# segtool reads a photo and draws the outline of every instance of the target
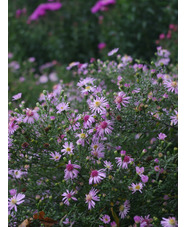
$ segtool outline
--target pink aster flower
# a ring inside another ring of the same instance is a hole
[[[115,160],[116,158],[117,165],[123,169],[128,169],[128,164],[132,162],[134,160],[129,156],[125,155],[125,157],[124,158],[120,157],[116,157]]]
[[[161,218],[164,220],[161,221],[161,225],[164,227],[177,227],[178,225],[178,224],[175,217],[168,217],[170,218],[165,219],[167,218]]]
[[[175,92],[173,93],[178,94],[178,82],[176,81],[168,80],[164,80],[164,85],[167,89],[169,92]]]
[[[160,167],[159,166],[155,166],[154,169],[157,173],[158,172],[160,171]]]
[[[147,175],[143,175],[142,173],[141,178],[142,182],[144,183],[148,182],[149,177]]]
[[[141,167],[136,167],[136,172],[140,177],[142,175],[144,171],[144,167],[139,168]]]
[[[58,104],[56,107],[57,111],[58,109],[57,113],[61,113],[63,111],[67,111],[69,108],[69,104],[67,103],[61,102],[63,103]]]
[[[99,43],[98,45],[98,49],[102,50],[103,49],[107,46],[106,45],[105,43]]]
[[[14,209],[17,213],[17,206],[15,205],[18,205],[24,202],[25,195],[20,193],[16,195],[15,195],[11,198],[7,199],[9,200],[8,205],[9,210],[12,210],[14,207]]]
[[[177,125],[178,121],[178,111],[174,110],[175,113],[176,114],[170,117],[171,121],[171,125]]]
[[[16,121],[17,120],[14,116],[13,118],[10,118],[10,120],[8,124],[8,130],[9,134],[13,134],[19,127],[19,126]]]
[[[103,222],[105,223],[103,224],[109,224],[110,222],[110,216],[108,215],[103,215],[102,218],[99,219]]]
[[[20,170],[14,170],[14,172],[13,176],[18,179],[21,178],[21,176],[25,173]]]
[[[118,52],[119,48],[116,48],[112,50],[108,53],[108,56],[111,56]]]
[[[72,200],[77,201],[77,199],[72,195],[76,194],[76,192],[72,190],[69,192],[69,190],[65,190],[67,191],[62,194],[63,197],[65,197],[61,200],[64,201],[65,204],[69,206],[70,204],[69,202],[72,198]]]
[[[111,134],[113,129],[113,124],[110,120],[106,120],[101,122],[100,123],[97,128],[97,131],[100,137],[101,135],[103,138],[104,134]]]
[[[104,158],[105,154],[105,153],[98,150],[92,150],[91,153],[91,155],[99,159],[100,158]]]
[[[151,218],[150,219],[150,215],[146,215],[148,216],[143,217],[145,218],[141,217],[140,223],[140,227],[149,227],[154,226],[150,223],[154,220]]]
[[[159,133],[157,138],[160,140],[164,140],[167,136],[163,133]]]
[[[52,159],[56,161],[59,161],[61,157],[61,156],[58,152],[54,151],[56,152],[54,153],[49,154],[53,157],[49,159]]]
[[[70,154],[73,154],[74,146],[72,142],[68,143],[69,142],[64,142],[66,143],[62,146],[65,148],[60,151],[65,155],[67,152],[70,156]]]
[[[89,105],[89,106],[93,113],[98,113],[102,114],[106,112],[106,106],[109,104],[107,100],[103,97],[99,98],[101,97],[98,97],[92,101]]]
[[[12,196],[16,195],[17,191],[16,189],[12,189],[10,190],[9,191],[10,195]]]
[[[86,194],[86,196],[85,201],[86,199],[85,203],[88,203],[88,208],[89,210],[95,207],[95,201],[100,201],[99,197],[96,195],[99,191],[96,189],[92,188],[89,193],[90,194]]]
[[[119,208],[119,212],[120,210],[119,214],[122,220],[123,219],[124,219],[129,211],[130,209],[130,201],[128,200],[126,200],[123,205],[122,204]]]
[[[112,170],[113,166],[111,162],[109,161],[104,161],[104,167],[109,170]]]
[[[77,178],[77,176],[79,172],[80,171],[76,170],[81,168],[79,165],[75,164],[71,164],[71,159],[70,161],[69,159],[68,164],[66,164],[66,169],[64,170],[65,174],[64,178],[67,182],[68,179],[72,179]]]
[[[125,105],[129,103],[128,99],[129,101],[130,97],[126,97],[126,94],[122,91],[120,92],[119,92],[115,98],[115,100],[114,100],[116,104],[118,109],[121,110],[121,104],[125,107],[127,106]]]
[[[14,95],[12,98],[13,101],[20,99],[22,95],[22,93],[17,93],[19,94]]]
[[[141,190],[143,187],[142,183],[138,183],[136,184],[132,183],[131,186],[131,190],[134,192],[132,194],[136,192],[136,191],[140,191],[141,194],[142,192]]]
[[[110,223],[110,226],[113,227],[117,227],[117,225],[115,221],[114,221]]]
[[[28,108],[26,110],[26,116],[23,120],[24,124],[25,123],[33,124],[35,119],[37,121],[39,119],[39,115],[36,110],[32,110]]]
[[[92,143],[91,146],[92,149],[98,151],[103,151],[105,148],[103,143],[100,143],[98,138],[96,138],[98,137],[94,138]]]
[[[85,115],[83,118],[84,122],[83,123],[85,129],[90,128],[95,121],[95,117],[94,119],[93,115]]]
[[[92,170],[90,176],[89,180],[89,184],[92,184],[94,181],[94,184],[100,183],[106,176],[105,171],[104,169],[99,169],[101,170]]]

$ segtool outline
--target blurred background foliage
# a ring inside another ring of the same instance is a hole
[[[16,60],[20,62],[31,57],[35,57],[38,65],[55,60],[63,64],[68,64],[69,62],[76,61],[84,62],[89,61],[91,57],[98,58],[105,60],[107,52],[114,48],[119,47],[121,53],[130,55],[134,58],[146,60],[150,60],[156,50],[156,46],[155,42],[158,38],[160,33],[166,33],[170,24],[177,24],[178,11],[177,0],[117,0],[115,5],[109,7],[109,11],[100,11],[94,14],[91,13],[91,9],[96,2],[96,0],[89,1],[85,0],[61,0],[62,6],[61,10],[48,12],[45,16],[41,17],[38,21],[34,21],[29,24],[27,22],[28,18],[39,4],[47,2],[43,0],[31,0],[27,1],[19,0],[13,0],[9,2],[9,52],[13,53]],[[16,10],[26,8],[26,13],[18,18],[16,16]],[[102,42],[106,43],[106,48],[99,50],[97,45]]]

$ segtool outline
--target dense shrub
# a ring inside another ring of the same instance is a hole
[[[117,61],[113,54],[119,50],[116,49],[109,53],[110,60],[103,61],[96,60],[89,64],[72,64],[67,68],[72,71],[73,78],[78,79],[78,83],[59,83],[52,92],[44,91],[34,109],[27,108],[22,101],[17,109],[12,108],[12,103],[8,103],[10,107],[9,119],[9,226],[17,226],[23,221],[31,226],[60,226],[151,226],[177,226],[177,122],[178,118],[177,107],[177,68],[169,63],[170,52],[159,47],[157,48],[157,60],[148,65],[133,61],[132,57],[117,55]],[[18,97],[14,97],[15,102],[20,102]]]
[[[94,14],[91,13],[91,8],[95,5],[96,1],[89,1],[83,0],[79,1],[73,0],[70,1],[66,0],[62,1],[62,7],[57,11],[49,12],[38,20],[27,24],[28,19],[38,5],[45,2],[41,0],[34,0],[26,1],[18,0],[9,2],[9,51],[14,53],[16,60],[24,60],[32,55],[36,58],[38,65],[55,60],[64,63],[68,63],[75,60],[86,62],[92,57],[97,58],[101,58],[106,60],[105,55],[109,50],[115,47],[119,47],[122,53],[127,53],[135,58],[150,59],[155,51],[155,41],[160,33],[166,33],[169,24],[177,24],[177,0],[169,1],[159,1],[133,0],[129,1],[125,0],[117,0],[115,5],[108,6],[108,11],[99,11]],[[106,43],[105,49],[99,51],[98,46],[99,43]]]

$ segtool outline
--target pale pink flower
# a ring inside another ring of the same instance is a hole
[[[19,94],[14,95],[12,98],[13,101],[20,99],[22,95],[22,93],[17,93]]]
[[[131,98],[130,97],[126,97],[126,94],[122,91],[118,93],[116,97],[115,95],[115,100],[114,100],[116,104],[118,109],[121,110],[121,106],[122,104],[125,108],[127,103],[128,105],[129,101],[127,101]]]
[[[94,184],[100,183],[106,176],[105,171],[104,169],[103,169],[99,169],[101,170],[92,170],[90,176],[89,180],[89,184],[95,183]]]
[[[164,80],[164,84],[168,91],[171,92],[175,92],[173,93],[178,94],[178,82],[176,81],[168,80]]]
[[[35,119],[37,121],[39,119],[39,115],[36,110],[32,110],[28,108],[26,110],[26,116],[23,120],[24,124],[25,123],[33,124]]]
[[[77,178],[77,176],[79,172],[80,171],[76,170],[81,168],[79,165],[75,164],[71,164],[71,160],[70,159],[67,165],[66,163],[66,169],[64,170],[65,174],[64,178],[67,182],[68,179],[72,179]]]
[[[157,173],[158,172],[160,171],[160,167],[159,166],[155,166],[154,169]]]
[[[104,167],[109,170],[112,170],[113,165],[112,164],[110,161],[104,161]]]
[[[61,113],[63,111],[67,111],[69,108],[69,104],[67,103],[61,102],[63,103],[58,104],[56,107],[57,111],[58,109],[57,113]]]
[[[103,224],[109,224],[110,222],[110,216],[108,215],[104,215],[99,219],[103,222],[105,223]]]
[[[178,111],[176,110],[174,110],[175,113],[176,114],[170,117],[171,121],[171,125],[177,125],[178,121]]]
[[[113,129],[113,124],[110,120],[106,120],[101,122],[100,123],[97,127],[98,128],[96,128],[99,135],[100,136],[102,136],[103,138],[104,134],[111,134]]]
[[[140,176],[143,183],[149,182],[148,181],[149,177],[146,175],[141,174],[143,175]]]
[[[134,192],[132,194],[136,192],[136,191],[140,191],[141,194],[142,192],[141,190],[143,187],[142,183],[138,183],[136,184],[132,183],[131,186],[131,190]]]
[[[91,153],[91,155],[99,159],[100,158],[104,158],[105,154],[105,153],[98,150],[92,150]]]
[[[13,134],[19,127],[19,126],[16,121],[17,120],[14,116],[13,118],[10,118],[10,120],[8,124],[8,130],[9,134]]]
[[[123,203],[125,204],[122,204],[119,208],[119,212],[120,210],[119,214],[122,220],[123,219],[124,219],[129,211],[130,209],[130,204],[129,200],[127,200]]]
[[[63,197],[65,197],[61,200],[64,201],[65,204],[69,206],[71,204],[69,203],[70,199],[71,199],[75,201],[77,201],[77,199],[72,195],[76,194],[76,192],[72,190],[69,192],[69,190],[65,190],[67,191],[62,194]]]
[[[111,56],[118,52],[119,48],[116,48],[112,50],[108,53],[108,56]]]
[[[122,160],[122,157],[117,157],[115,158],[118,166],[124,169],[128,169],[128,164],[132,162],[133,160],[131,157],[126,155]]]
[[[136,168],[136,172],[140,177],[142,175],[144,171],[144,167],[141,167],[141,168],[137,166]]]
[[[103,97],[99,98],[101,97],[98,97],[92,101],[89,105],[89,106],[93,113],[97,113],[102,114],[106,112],[106,106],[109,104],[107,100]]]
[[[96,195],[99,191],[96,189],[92,188],[89,193],[90,194],[86,194],[86,196],[85,201],[86,199],[85,203],[88,203],[88,208],[89,210],[95,207],[95,201],[100,201],[99,197]]]
[[[15,205],[18,205],[24,202],[25,195],[20,193],[16,195],[15,195],[11,198],[7,199],[9,200],[8,205],[9,210],[10,210],[14,209],[17,213],[17,206]]]
[[[64,142],[66,143],[62,146],[65,148],[60,151],[65,155],[67,152],[70,156],[70,154],[73,154],[74,146],[72,142],[68,143],[69,142]]]
[[[56,152],[54,153],[49,154],[53,157],[49,159],[52,159],[56,161],[59,161],[61,157],[61,156],[58,152],[54,151]]]
[[[164,140],[167,136],[163,133],[159,133],[157,138],[160,140]]]

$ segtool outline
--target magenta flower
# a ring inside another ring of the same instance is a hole
[[[158,134],[158,137],[156,137],[160,140],[164,140],[167,136],[163,133]]]
[[[111,134],[113,129],[113,124],[110,120],[106,120],[101,122],[100,123],[97,128],[97,133],[98,131],[99,136],[103,137],[105,133],[106,134]]]
[[[10,190],[9,191],[10,195],[12,196],[16,195],[17,191],[16,189],[12,189]]]
[[[102,50],[103,49],[107,46],[106,45],[105,43],[99,43],[98,45],[98,49]]]
[[[88,208],[89,210],[95,207],[95,201],[100,201],[99,197],[96,195],[99,191],[96,189],[92,188],[89,193],[90,194],[86,194],[86,196],[85,201],[86,199],[85,203],[88,203]]]
[[[114,221],[110,223],[110,226],[113,227],[117,227],[117,225],[115,221]]]
[[[95,121],[95,117],[94,119],[93,115],[85,115],[83,118],[84,122],[83,123],[85,129],[90,128]]]
[[[72,179],[77,178],[77,176],[79,172],[80,171],[76,170],[81,168],[80,166],[75,164],[71,164],[71,160],[70,159],[67,165],[66,164],[66,169],[64,170],[65,174],[64,178],[67,182],[68,179]]]
[[[49,159],[52,159],[56,161],[59,161],[61,157],[61,156],[58,152],[54,151],[56,152],[54,153],[49,154],[53,157]]]
[[[134,219],[135,223],[140,223],[141,219],[141,217],[139,216],[135,216]]]
[[[106,176],[105,171],[104,169],[99,169],[101,170],[92,170],[90,176],[89,180],[89,184],[92,184],[94,181],[94,184],[100,183]]]
[[[124,219],[129,211],[130,209],[130,201],[128,200],[126,200],[123,205],[122,204],[119,208],[119,212],[120,210],[119,214],[122,220],[123,219]]]
[[[93,113],[98,113],[102,114],[106,112],[106,106],[108,105],[108,101],[103,97],[99,98],[101,97],[98,97],[92,101],[89,105],[89,106]]]
[[[39,115],[36,110],[32,110],[28,108],[26,110],[26,116],[23,120],[24,124],[25,123],[33,124],[35,119],[37,121],[39,119]]]
[[[115,100],[114,100],[116,104],[118,109],[121,110],[121,106],[122,104],[125,108],[127,106],[125,105],[129,103],[128,99],[129,101],[130,97],[126,97],[126,94],[122,91],[120,92],[119,92],[115,98]]]
[[[122,157],[117,157],[115,158],[118,166],[122,168],[123,169],[128,169],[128,164],[132,162],[133,160],[131,157],[126,155],[123,159],[122,161]]]
[[[155,166],[154,169],[157,173],[158,172],[160,171],[160,167],[159,166]]]
[[[95,5],[91,8],[91,12],[94,13],[98,12],[100,10],[104,10],[106,6],[115,4],[116,2],[116,0],[98,0]]]
[[[142,173],[141,178],[142,182],[144,183],[148,182],[149,177],[147,175],[143,175]]]
[[[74,147],[72,142],[68,143],[69,142],[64,142],[66,143],[62,146],[65,148],[60,151],[65,155],[67,152],[70,156],[70,154],[73,154]]]
[[[69,108],[69,104],[67,103],[63,103],[65,102],[58,104],[56,107],[57,111],[58,109],[57,113],[61,113],[63,111],[67,111]]]
[[[154,220],[151,218],[150,219],[150,215],[146,215],[148,216],[143,217],[145,218],[141,217],[140,223],[140,227],[149,227],[154,226],[150,223]]]
[[[99,219],[105,223],[103,224],[109,224],[110,222],[110,216],[108,215],[103,215],[102,218]]]
[[[14,117],[12,118],[10,118],[10,120],[8,124],[8,130],[9,134],[13,134],[19,127],[17,123],[16,125],[17,122],[15,121],[18,120]]]
[[[13,101],[20,99],[22,95],[22,93],[17,93],[19,94],[14,95],[12,98]]]
[[[67,191],[62,194],[63,197],[65,197],[61,200],[65,202],[64,203],[68,206],[71,204],[69,202],[72,198],[72,200],[77,201],[77,199],[72,195],[76,194],[76,192],[72,190],[69,192],[69,190],[65,190]]]
[[[18,205],[24,202],[25,195],[20,193],[17,195],[12,196],[14,197],[7,199],[9,200],[8,205],[9,210],[10,210],[14,209],[17,213],[17,206],[15,205]]]

